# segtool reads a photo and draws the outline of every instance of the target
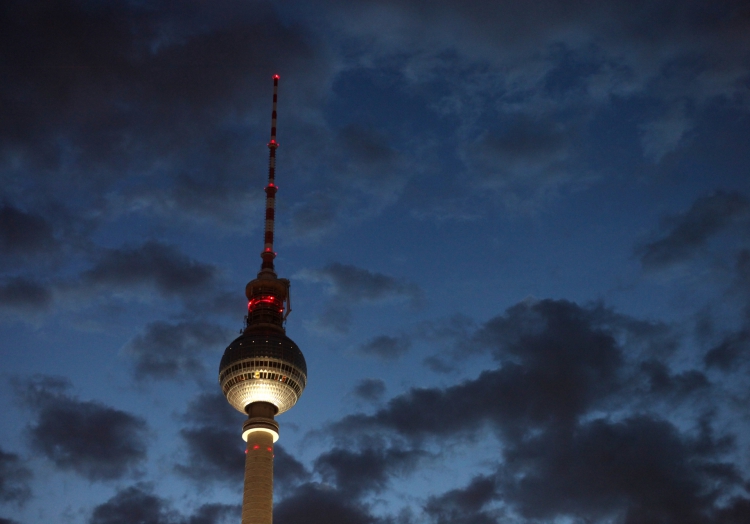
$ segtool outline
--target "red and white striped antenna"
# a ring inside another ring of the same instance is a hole
[[[264,240],[264,249],[261,255],[262,261],[261,271],[266,270],[274,271],[274,265],[273,261],[276,255],[273,249],[275,208],[275,195],[278,189],[275,183],[275,170],[276,150],[278,146],[276,139],[277,107],[277,100],[279,75],[277,74],[273,76],[274,83],[272,116],[270,140],[268,144],[269,152],[269,171],[268,184],[265,189],[266,195],[266,206]]]

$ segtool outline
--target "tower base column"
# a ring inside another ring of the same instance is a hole
[[[273,506],[273,435],[266,431],[251,431],[247,436],[247,443],[241,524],[272,524]]]

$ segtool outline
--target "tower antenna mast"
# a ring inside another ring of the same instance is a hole
[[[273,103],[272,110],[270,140],[268,144],[269,152],[269,160],[268,183],[265,189],[266,195],[266,206],[264,240],[264,249],[261,255],[263,262],[262,261],[261,271],[266,270],[274,271],[274,259],[276,255],[273,249],[274,232],[275,222],[275,195],[278,189],[275,183],[275,174],[276,152],[278,145],[276,138],[277,108],[278,88],[279,74],[273,76],[274,85],[273,92]]]

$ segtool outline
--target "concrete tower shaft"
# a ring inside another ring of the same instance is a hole
[[[241,524],[251,523],[264,524],[272,524],[273,500],[273,472],[274,442],[271,433],[256,431],[249,434],[247,441]]]

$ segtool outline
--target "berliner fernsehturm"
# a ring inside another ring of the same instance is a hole
[[[290,310],[290,280],[278,278],[274,268],[275,253],[273,249],[275,197],[277,190],[275,179],[277,96],[279,75],[274,75],[274,84],[271,135],[268,145],[270,152],[268,184],[266,188],[265,236],[261,269],[256,278],[247,284],[245,293],[249,302],[245,328],[241,335],[226,348],[219,367],[219,382],[229,403],[248,417],[242,428],[242,437],[247,443],[241,524],[271,524],[273,505],[273,469],[274,443],[279,439],[279,427],[273,417],[293,407],[305,388],[307,377],[306,361],[299,348],[285,333],[284,324]]]

